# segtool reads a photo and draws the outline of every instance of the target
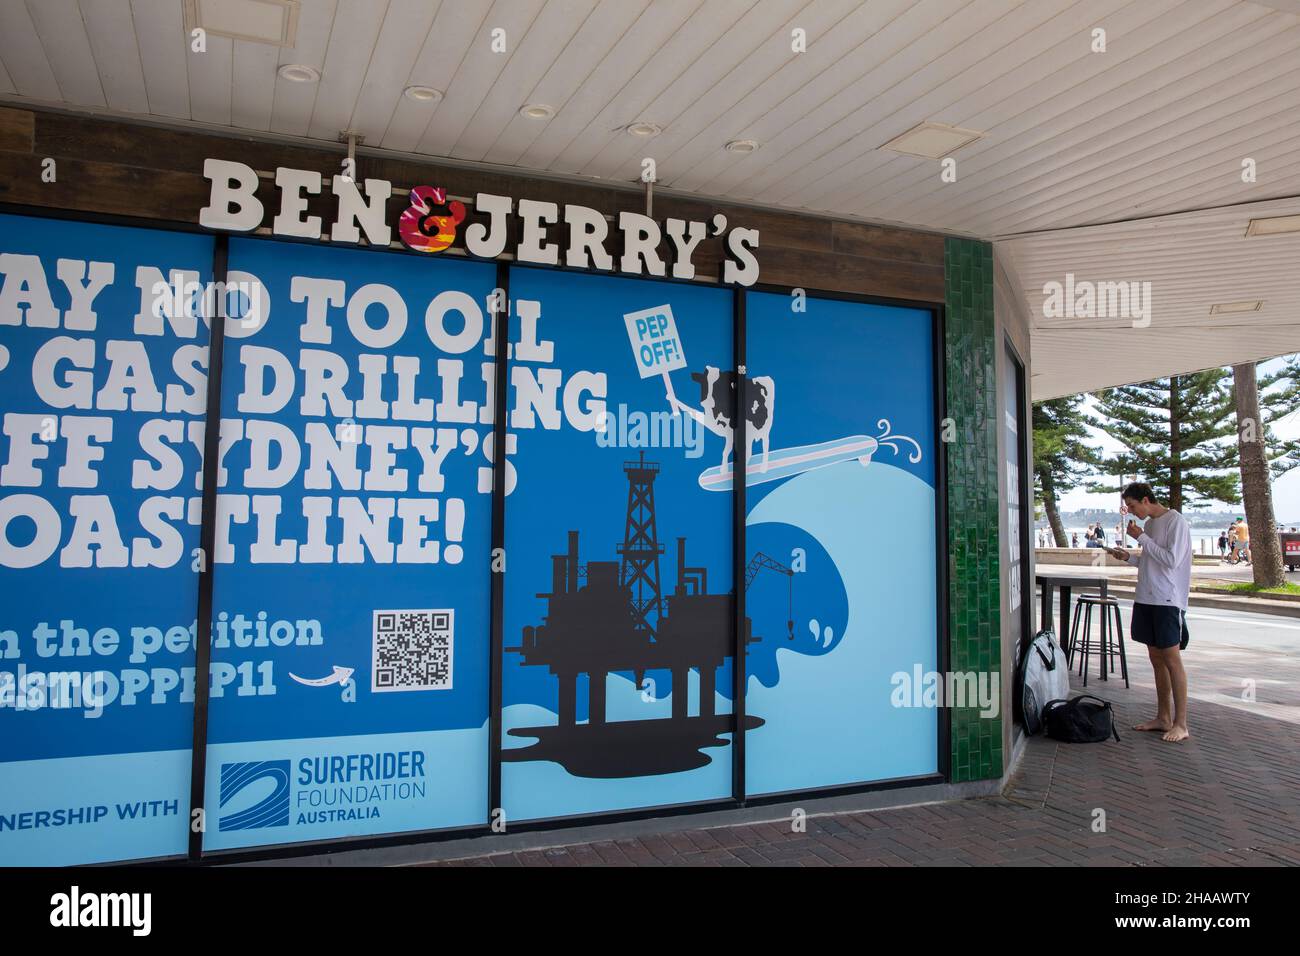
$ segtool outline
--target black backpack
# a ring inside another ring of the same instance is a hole
[[[1116,741],[1121,740],[1114,723],[1112,707],[1110,703],[1090,695],[1082,695],[1068,700],[1059,699],[1048,702],[1043,710],[1043,719],[1048,737],[1065,742],[1102,742],[1113,736]]]

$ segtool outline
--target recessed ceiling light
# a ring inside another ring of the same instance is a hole
[[[662,132],[662,127],[656,123],[643,121],[639,121],[628,125],[624,130],[631,135],[644,138],[656,136]]]
[[[520,108],[519,113],[523,117],[531,119],[546,119],[554,115],[554,108],[545,104],[536,103],[534,104],[527,104]]]
[[[437,89],[426,86],[415,85],[407,87],[402,94],[407,98],[417,102],[429,102],[441,100],[443,93]]]
[[[1285,216],[1250,220],[1246,233],[1246,237],[1275,235],[1300,232],[1300,215]]]
[[[1216,304],[1212,305],[1210,311],[1210,315],[1219,314],[1242,313],[1249,312],[1256,312],[1261,310],[1263,304],[1263,300],[1251,300]]]
[[[184,0],[184,20],[187,33],[199,27],[208,34],[246,41],[266,43],[282,47],[293,47],[296,42],[296,32],[300,4],[299,0]]]
[[[759,143],[754,140],[735,140],[727,143],[724,148],[728,151],[735,153],[747,154],[753,152],[759,147]]]
[[[288,81],[304,83],[319,81],[320,72],[315,68],[305,64],[286,64],[279,68],[278,75]]]
[[[879,148],[931,159],[940,159],[987,134],[980,131],[965,129],[940,123],[925,122],[902,134]]]

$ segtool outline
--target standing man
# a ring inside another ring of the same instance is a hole
[[[1122,548],[1106,549],[1115,557],[1139,568],[1130,634],[1134,640],[1147,645],[1155,676],[1158,706],[1156,718],[1134,726],[1134,730],[1162,732],[1162,741],[1177,742],[1188,739],[1187,702],[1187,680],[1180,653],[1187,645],[1189,637],[1185,618],[1190,587],[1192,551],[1189,525],[1181,514],[1158,503],[1149,484],[1134,481],[1123,490],[1122,496],[1130,514],[1146,521],[1145,528],[1130,520],[1126,532],[1142,546],[1140,558]]]
[[[1248,525],[1243,515],[1237,519],[1236,527],[1237,531],[1237,541],[1241,553],[1241,557],[1249,564],[1251,558],[1250,554],[1249,533]]]

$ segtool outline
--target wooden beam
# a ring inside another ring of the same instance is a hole
[[[204,158],[236,160],[266,173],[280,166],[320,171],[326,180],[341,169],[342,150],[336,147],[266,143],[242,137],[171,129],[51,112],[0,109],[0,202],[128,216],[193,225],[208,198],[208,182],[201,176]],[[715,214],[727,216],[728,226],[758,227],[762,239],[756,253],[765,283],[942,303],[944,237],[895,227],[839,221],[776,211],[750,209],[700,198],[657,195],[655,216],[711,222]],[[394,226],[407,203],[406,189],[417,184],[444,185],[455,195],[471,197],[482,192],[588,206],[609,214],[644,210],[641,191],[450,166],[366,154],[358,159],[358,177],[387,179],[395,185],[387,217]],[[723,256],[722,239],[711,235],[701,243],[694,258],[699,276],[716,276]],[[258,190],[267,226],[280,207],[274,184],[265,179]],[[334,215],[334,199],[327,193],[309,200],[308,214],[322,217],[327,232]],[[57,181],[42,182],[40,162],[47,156],[57,161]],[[463,228],[456,244],[463,247]]]
[[[32,111],[0,107],[0,150],[29,153],[33,150],[35,122]]]
[[[0,201],[34,206],[189,223],[197,222],[197,212],[208,200],[208,183],[199,175],[55,157],[55,182],[45,182],[42,177],[44,156],[0,151]]]

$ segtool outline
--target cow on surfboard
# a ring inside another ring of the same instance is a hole
[[[909,460],[915,463],[922,459],[919,444],[910,437],[891,434],[891,424],[884,418],[877,423],[882,432],[879,436],[855,435],[822,443],[772,450],[770,440],[775,414],[775,382],[770,376],[756,376],[745,379],[744,409],[746,432],[745,474],[747,486],[776,480],[855,458],[865,467],[881,444],[898,452],[898,441],[909,442],[915,449],[909,453]],[[700,387],[700,406],[696,408],[685,405],[670,390],[668,398],[674,410],[687,415],[725,441],[720,464],[703,472],[698,483],[707,490],[729,490],[734,482],[733,469],[728,460],[733,457],[736,374],[706,365],[704,372],[692,372],[691,377]],[[753,448],[755,442],[761,443],[762,455],[754,462]]]

